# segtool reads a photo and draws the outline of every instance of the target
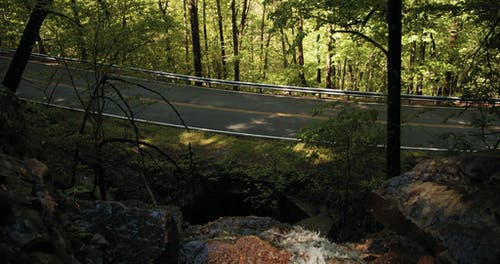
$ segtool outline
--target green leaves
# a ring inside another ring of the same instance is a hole
[[[359,105],[341,104],[333,104],[333,110],[337,112],[335,116],[304,129],[301,132],[300,137],[306,144],[321,147],[325,147],[331,149],[335,152],[358,152],[358,149],[365,149],[372,148],[381,143],[380,132],[376,125],[377,117],[377,113],[374,109],[366,110],[362,109]],[[321,114],[322,110],[318,110],[314,113]]]

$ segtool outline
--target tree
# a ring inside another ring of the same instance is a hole
[[[298,56],[299,74],[298,76],[301,84],[304,86],[306,85],[306,80],[304,70],[304,55],[303,40],[305,36],[304,27],[303,29],[304,18],[300,16],[298,19],[297,26],[298,31],[297,36],[297,48]]]
[[[53,1],[54,0],[38,0],[31,14],[20,41],[11,63],[2,83],[4,85],[10,90],[15,93],[19,85],[21,78],[30,56],[36,41],[38,41],[40,29],[44,21],[48,14]]]
[[[400,134],[401,88],[401,59],[402,11],[402,0],[387,0],[387,7],[388,40],[387,69],[388,87],[387,110],[387,176],[388,178],[396,176],[400,174],[400,147],[401,143]]]
[[[192,45],[193,49],[194,67],[195,71],[195,75],[201,77],[202,75],[202,64],[200,38],[199,30],[198,7],[198,0],[189,0],[189,8],[191,27]]]
[[[248,0],[243,0],[243,6],[241,12],[240,23],[237,22],[238,16],[238,11],[239,11],[236,7],[236,0],[231,0],[231,13],[232,35],[233,40],[234,72],[234,80],[239,82],[240,78],[240,41],[243,34],[244,29],[246,25],[246,21],[249,10],[249,4]],[[232,88],[237,90],[237,87]]]
[[[221,7],[220,0],[216,0],[217,8],[217,18],[219,33],[219,38],[221,49],[221,56],[222,72],[222,76],[219,76],[220,79],[222,77],[224,80],[227,76],[226,58],[225,43],[224,34],[223,19]]]

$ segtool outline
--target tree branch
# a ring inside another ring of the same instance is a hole
[[[372,44],[381,51],[387,56],[388,54],[388,52],[386,48],[376,41],[368,36],[367,36],[360,32],[352,30],[335,30],[331,33],[342,33],[355,35],[362,38],[368,42],[369,42]]]

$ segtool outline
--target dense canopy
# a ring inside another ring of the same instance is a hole
[[[172,72],[227,79],[367,91],[386,91],[386,72],[387,27],[385,19],[386,9],[385,1],[309,0],[265,1],[233,0],[98,0],[94,1],[72,0],[55,0],[52,9],[41,30],[35,51],[56,56],[65,56]],[[402,93],[440,95],[498,95],[500,65],[499,4],[493,0],[407,0],[403,6]],[[0,48],[16,48],[26,21],[36,1],[30,0],[3,0],[1,6]]]

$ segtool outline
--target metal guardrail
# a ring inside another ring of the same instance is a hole
[[[305,93],[312,94],[332,95],[352,97],[379,98],[384,98],[388,95],[378,92],[367,92],[344,90],[325,88],[318,88],[267,84],[238,81],[225,80],[187,75],[183,74],[171,73],[134,67],[127,68],[114,64],[110,64],[109,67],[120,69],[126,69],[138,72],[150,74],[165,78],[184,81],[199,82],[210,84],[225,85],[235,87],[241,87],[261,89],[277,91]],[[469,98],[465,99],[460,97],[442,96],[414,95],[412,94],[402,94],[401,99],[420,101],[445,102],[454,102],[471,103],[484,102],[484,99],[474,98]],[[74,58],[62,57],[52,57],[44,54],[32,53],[32,57],[35,57],[52,61],[64,61],[82,63],[91,63],[89,62]],[[489,101],[500,105],[500,98],[494,98]],[[0,49],[0,53],[5,52],[11,53],[15,50]]]
[[[299,142],[301,139],[290,137],[272,136],[268,135],[256,134],[214,129],[198,127],[188,126],[189,129],[212,133],[227,134],[227,135],[259,138],[268,139],[291,141]],[[238,82],[196,77],[187,75],[167,73],[159,71],[154,71],[135,68],[137,69],[132,68],[131,70],[140,71],[157,74],[167,74],[172,75],[172,77],[180,80],[197,81],[207,80],[216,83],[226,84],[228,83],[232,84],[235,83],[247,87],[251,85],[260,88],[260,84],[245,82]],[[67,110],[82,112],[86,110],[76,107],[71,107],[60,105],[24,98],[18,98],[21,100],[28,101],[34,103]],[[426,147],[406,146],[401,146],[401,149],[406,150],[429,151],[437,152],[460,151],[444,148]],[[184,126],[178,124],[135,118],[134,120],[138,122],[163,126],[179,128],[184,128]],[[80,60],[72,58],[55,58],[40,54],[35,54],[32,56],[54,61],[63,60],[68,61],[81,62]],[[120,119],[128,119],[128,117],[107,113],[103,113],[103,116]],[[275,90],[281,90],[280,87],[296,88],[292,86],[264,85],[270,88],[275,88]],[[351,94],[352,91],[343,91],[342,95]],[[385,148],[385,145],[377,145],[378,148]],[[317,90],[314,88],[306,88],[303,90]],[[116,65],[109,65],[112,67],[122,68]],[[469,152],[476,152],[476,150],[469,150]],[[0,54],[4,51],[0,48]],[[368,93],[371,94],[380,94],[378,93]],[[295,87],[299,89],[303,87]],[[355,94],[362,94],[359,92]],[[245,84],[251,84],[249,85],[243,85]],[[293,91],[297,91],[294,88]]]

